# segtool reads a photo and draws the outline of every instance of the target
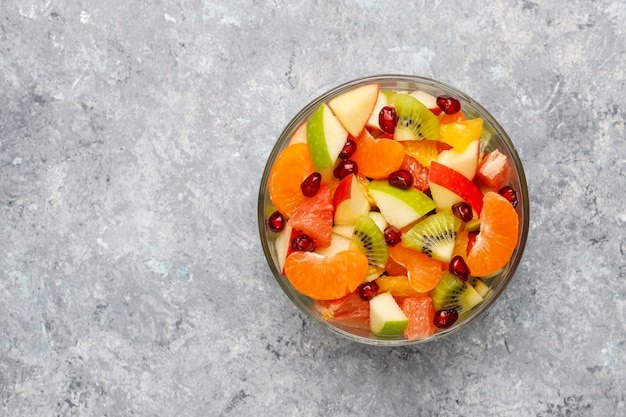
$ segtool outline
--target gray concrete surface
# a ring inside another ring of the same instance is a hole
[[[625,135],[626,4],[622,1],[542,1],[466,2],[357,0],[336,1],[112,0],[106,1],[3,0],[0,11],[0,416],[622,416],[626,414],[626,262]],[[510,133],[525,165],[530,189],[532,225],[524,258],[514,280],[488,314],[445,341],[414,347],[391,349],[358,345],[316,327],[290,304],[272,277],[259,245],[256,218],[257,185],[274,140],[299,107],[340,82],[379,73],[404,73],[431,77],[456,86],[484,104]]]

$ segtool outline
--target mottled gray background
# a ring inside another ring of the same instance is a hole
[[[373,0],[310,1],[176,0],[1,0],[0,17],[0,415],[7,416],[523,416],[622,416],[626,414],[626,259],[625,139],[626,3],[622,1],[395,1]],[[296,310],[273,279],[259,244],[256,220],[257,186],[274,141],[298,108],[338,83],[378,73],[407,73],[435,78],[458,87],[484,104],[509,132],[526,167],[530,191],[532,220],[526,254],[510,287],[487,314],[447,340],[411,348],[376,348],[352,343],[319,328]]]

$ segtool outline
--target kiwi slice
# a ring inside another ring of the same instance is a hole
[[[451,260],[455,245],[456,236],[462,225],[462,221],[451,213],[447,212],[442,212],[430,215],[418,223],[402,236],[402,242],[405,247],[421,251],[435,259],[448,263]]]
[[[397,122],[394,135],[394,139],[399,141],[433,139],[432,140],[439,139],[439,119],[427,107],[414,97],[408,94],[396,94],[393,98],[393,104],[395,108],[397,116]]]
[[[388,249],[382,232],[371,217],[367,215],[363,215],[357,219],[351,239],[350,248],[362,252],[367,256],[369,264],[372,266],[384,268],[388,259]]]
[[[438,285],[431,291],[431,296],[435,310],[455,309],[460,316],[461,316],[483,300],[482,296],[478,293],[474,287],[447,271],[443,273]]]

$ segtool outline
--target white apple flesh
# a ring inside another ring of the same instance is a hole
[[[376,296],[370,300],[370,328],[373,334],[390,336],[402,334],[408,325],[408,319],[398,304],[390,293],[383,293]]]
[[[306,132],[307,134],[307,142],[311,156],[312,161],[317,171],[321,171],[333,166],[347,139],[348,133],[338,119],[324,102],[318,108],[311,116],[307,122]]]
[[[328,102],[329,107],[344,127],[352,136],[357,137],[365,126],[372,113],[378,98],[379,88],[379,83],[371,83],[350,90],[335,97]]]
[[[351,174],[344,178],[337,187],[335,193],[333,200],[333,205],[335,206],[334,221],[334,225],[354,225],[359,217],[368,214],[370,210],[370,204],[355,174]]]

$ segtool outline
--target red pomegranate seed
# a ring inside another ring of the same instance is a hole
[[[315,249],[315,244],[313,240],[308,235],[302,234],[293,238],[290,244],[291,249],[294,251],[313,252]]]
[[[281,232],[284,228],[285,224],[285,220],[283,215],[280,212],[276,211],[270,215],[267,222],[268,226],[269,229],[273,232]]]
[[[435,312],[434,321],[435,326],[441,329],[446,329],[450,327],[457,321],[458,317],[458,312],[454,309],[449,309],[445,310],[440,310]]]
[[[344,160],[348,159],[355,153],[357,146],[356,142],[352,139],[349,138],[344,145],[339,155],[340,159]]]
[[[385,228],[383,235],[384,234],[385,241],[387,245],[392,247],[396,245],[401,241],[402,233],[397,227],[390,225]]]
[[[318,192],[321,185],[322,177],[319,172],[314,172],[308,176],[301,184],[301,190],[304,196],[308,197],[312,197]]]
[[[408,189],[412,186],[413,182],[413,176],[409,171],[404,169],[400,169],[391,173],[388,178],[388,181],[391,186],[402,189]]]
[[[351,174],[358,174],[358,166],[356,162],[350,159],[341,160],[337,166],[334,170],[334,176],[340,180]]]
[[[459,255],[455,255],[451,260],[449,264],[449,272],[453,274],[458,277],[464,281],[468,279],[470,272],[468,267],[464,259]]]
[[[500,189],[498,193],[504,197],[515,207],[518,205],[518,200],[516,191],[510,186],[505,186]]]
[[[465,222],[472,220],[473,214],[471,206],[466,202],[460,202],[452,205],[452,213],[457,217]]]
[[[358,293],[361,299],[365,301],[369,301],[375,296],[376,296],[379,289],[378,284],[374,281],[361,284],[358,289]]]
[[[458,99],[448,95],[442,95],[437,97],[436,101],[438,106],[441,108],[444,113],[449,114],[453,114],[459,112],[461,109],[461,104]]]
[[[397,123],[397,114],[395,108],[390,106],[386,106],[381,109],[379,116],[379,124],[382,131],[389,134],[393,134],[395,132],[395,128]]]

